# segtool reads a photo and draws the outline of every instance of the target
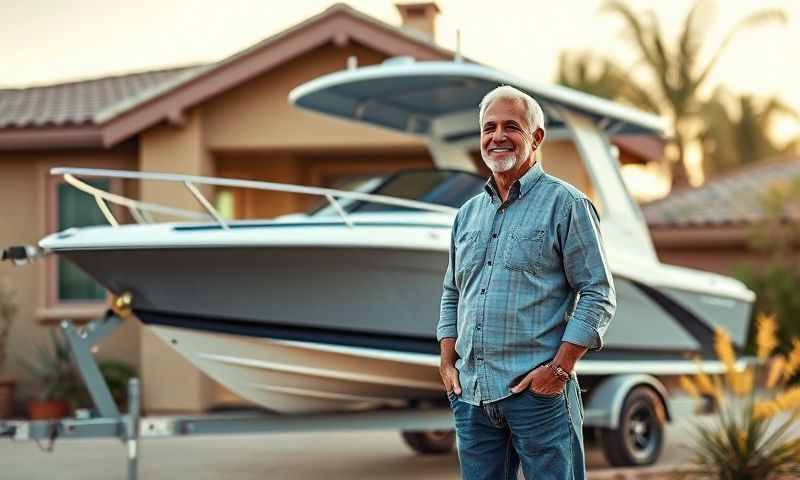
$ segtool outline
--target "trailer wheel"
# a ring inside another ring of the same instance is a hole
[[[451,452],[455,444],[455,432],[452,430],[434,430],[432,431],[401,431],[402,437],[407,445],[416,452],[422,454],[445,454]]]
[[[599,428],[600,440],[606,460],[613,466],[642,466],[654,464],[660,455],[664,442],[664,428],[665,421],[664,406],[660,398],[650,387],[640,386],[631,390],[624,401],[617,429]]]

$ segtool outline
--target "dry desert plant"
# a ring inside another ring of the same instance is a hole
[[[788,382],[800,368],[800,340],[795,339],[790,354],[771,357],[778,344],[776,318],[769,315],[758,315],[756,341],[758,362],[745,363],[738,361],[728,333],[722,329],[716,329],[714,351],[725,367],[724,375],[710,375],[702,371],[702,364],[698,361],[698,372],[691,377],[682,377],[680,381],[683,389],[694,398],[711,397],[717,407],[712,423],[695,424],[693,439],[694,462],[700,473],[693,473],[692,478],[723,480],[764,480],[797,477],[800,472],[800,439],[794,429],[800,409],[800,386],[790,386]]]

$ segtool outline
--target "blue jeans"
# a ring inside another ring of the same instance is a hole
[[[463,480],[515,480],[520,463],[526,480],[582,480],[586,478],[582,435],[583,409],[577,379],[571,377],[561,394],[551,397],[536,394],[528,390],[494,402],[476,406],[464,402],[451,392],[448,396],[454,415],[457,437],[457,443],[461,472]]]

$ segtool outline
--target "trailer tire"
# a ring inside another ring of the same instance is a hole
[[[431,431],[401,431],[402,437],[405,442],[411,449],[420,454],[446,454],[452,451],[455,444],[455,432],[452,430],[433,430]]]
[[[652,388],[645,386],[639,386],[632,389],[626,397],[621,410],[617,429],[603,428],[599,429],[599,441],[602,446],[605,457],[610,464],[615,467],[651,465],[656,462],[663,448],[665,432],[665,409],[661,398]]]

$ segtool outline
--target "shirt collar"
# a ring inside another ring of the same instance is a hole
[[[515,190],[519,192],[519,196],[521,197],[527,194],[530,189],[544,174],[540,161],[536,161],[532,167],[521,177],[515,181],[511,188],[509,198],[513,194]],[[485,185],[484,188],[486,192],[491,198],[497,196],[498,198],[496,186],[493,176],[490,176]]]

